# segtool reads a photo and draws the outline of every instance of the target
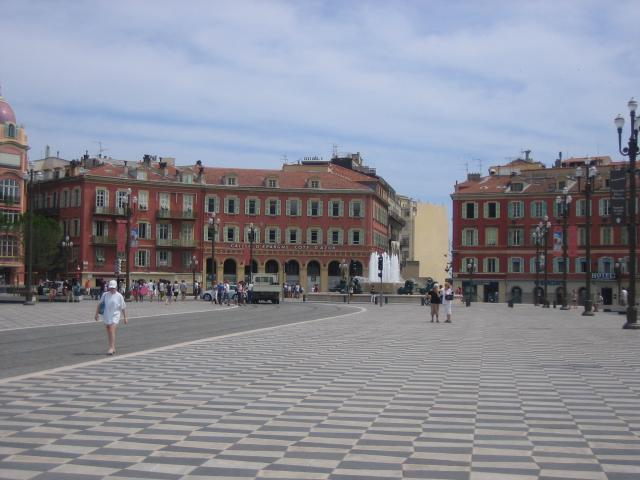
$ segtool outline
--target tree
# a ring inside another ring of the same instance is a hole
[[[33,262],[32,266],[34,272],[39,272],[41,276],[45,275],[51,271],[63,268],[63,262],[60,247],[60,243],[62,239],[62,227],[55,219],[36,214],[33,214]],[[25,258],[27,265],[29,260],[26,248],[27,243],[26,240],[29,228],[28,219],[29,213],[25,213],[21,220],[25,249]]]

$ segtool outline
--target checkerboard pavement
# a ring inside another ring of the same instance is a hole
[[[639,332],[621,330],[621,316],[580,317],[576,311],[545,310],[529,306],[479,305],[454,310],[454,324],[427,323],[425,308],[401,305],[382,308],[368,307],[363,313],[206,340],[136,355],[117,357],[93,364],[0,382],[0,479],[76,480],[107,479],[300,479],[367,480],[407,478],[491,480],[562,479],[640,479],[640,369],[638,365]]]

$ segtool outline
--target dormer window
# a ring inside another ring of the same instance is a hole
[[[228,186],[236,186],[237,184],[237,178],[234,176],[227,176],[225,179],[225,184]]]
[[[309,188],[318,189],[320,188],[320,180],[316,179],[310,179],[308,183]]]
[[[136,173],[136,179],[139,180],[145,180],[147,179],[147,175],[146,171],[142,170],[137,170]]]
[[[267,178],[266,183],[267,187],[270,188],[277,188],[278,186],[278,182],[277,178]]]
[[[519,182],[515,183],[512,183],[510,187],[510,191],[513,192],[522,192],[524,187],[523,183]]]
[[[188,174],[184,173],[186,174],[182,174],[182,183],[187,184],[192,184],[193,182],[193,175],[189,173],[190,174]]]

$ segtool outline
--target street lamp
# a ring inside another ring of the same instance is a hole
[[[568,193],[568,187],[563,189],[562,195],[556,197],[556,202],[558,210],[563,220],[563,245],[562,243],[563,251],[563,276],[562,281],[563,283],[562,310],[569,310],[568,299],[567,280],[569,267],[568,250],[568,239],[567,235],[568,227],[568,221],[570,210],[570,205],[572,201],[572,197]]]
[[[137,202],[137,197],[132,195],[132,189],[128,188],[127,190],[125,211],[127,220],[126,225],[126,229],[125,260],[126,264],[125,293],[125,299],[130,299],[130,280],[131,264],[130,260],[131,244],[131,221],[134,207]]]
[[[473,294],[473,282],[472,277],[474,272],[475,266],[475,260],[472,258],[467,259],[466,266],[467,271],[469,274],[469,285],[467,291],[468,294],[466,300],[466,307],[469,307],[471,303]]]
[[[62,241],[61,246],[63,253],[63,279],[66,274],[68,267],[68,257],[74,245],[67,234]]]
[[[598,173],[596,166],[593,164],[587,168],[587,177],[585,187],[586,211],[585,251],[586,255],[586,268],[585,277],[586,295],[584,307],[583,316],[593,316],[592,306],[593,306],[591,290],[592,265],[591,252],[591,198],[594,187],[594,180]],[[576,172],[576,178],[580,181],[583,175],[583,171],[582,167],[577,167]]]
[[[622,267],[623,259],[619,258],[618,259],[614,265],[614,272],[616,277],[617,287],[618,305],[622,305],[621,298],[621,293],[622,271]]]
[[[253,271],[253,245],[255,238],[256,230],[253,223],[250,223],[248,231],[248,238],[250,245],[250,254],[249,277],[249,283],[253,283],[252,279]]]
[[[536,228],[536,234],[542,241],[543,251],[543,255],[542,259],[544,267],[544,281],[543,300],[542,304],[543,308],[549,308],[548,295],[547,297],[548,289],[548,233],[551,227],[551,223],[548,216],[545,215]]]
[[[197,292],[196,293],[195,284],[195,278],[196,272],[198,269],[198,259],[196,255],[194,254],[191,259],[192,277],[192,283],[193,295],[195,296]]]
[[[639,329],[637,314],[636,295],[637,228],[636,207],[637,194],[636,181],[636,158],[638,151],[638,140],[640,127],[640,123],[636,118],[636,110],[639,104],[632,98],[628,103],[630,114],[631,124],[630,122],[631,131],[627,147],[622,148],[621,137],[624,124],[624,118],[619,114],[615,119],[615,124],[618,134],[619,149],[621,154],[629,157],[629,190],[627,214],[628,216],[628,234],[629,252],[628,273],[629,281],[627,315],[627,320],[623,327],[626,329]]]
[[[532,233],[532,238],[534,242],[536,248],[535,261],[535,278],[534,301],[534,306],[538,306],[540,302],[539,286],[540,282],[540,269],[542,258],[541,252],[541,248],[543,244],[543,240],[540,229],[538,225]]]
[[[27,188],[27,207],[28,213],[27,236],[26,255],[27,253],[27,276],[26,293],[24,305],[35,305],[35,301],[33,299],[33,220],[33,191],[34,175],[37,181],[42,175],[42,171],[35,172],[32,168],[24,176]]]
[[[212,212],[208,220],[209,230],[209,234],[211,238],[212,261],[211,265],[212,275],[211,283],[212,281],[212,290],[214,287],[214,283],[216,280],[216,274],[217,276],[215,261],[215,240],[219,225],[220,225],[220,218],[216,216],[215,212]]]

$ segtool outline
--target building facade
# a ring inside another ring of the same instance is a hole
[[[199,163],[192,166],[176,166],[173,159],[146,156],[140,163],[89,158],[87,154],[80,161],[71,161],[67,168],[43,172],[44,179],[33,192],[36,211],[58,218],[73,245],[65,261],[65,275],[93,285],[99,279],[113,278],[118,264],[123,272],[129,262],[131,280],[143,279],[196,280],[212,283],[212,279],[238,281],[248,276],[251,259],[254,272],[277,273],[283,282],[298,283],[308,291],[315,287],[325,291],[340,282],[340,263],[355,261],[356,274],[366,276],[370,253],[388,249],[390,237],[387,190],[379,178],[330,162],[305,162],[283,165],[282,170],[268,170],[206,167]],[[130,231],[131,247],[126,255],[126,231]],[[209,223],[214,217],[218,228],[212,228]]]
[[[562,204],[557,202],[567,193],[572,199],[568,209],[567,240],[569,245],[567,293],[570,300],[575,290],[582,305],[586,297],[587,256],[586,252],[587,234],[591,242],[591,268],[592,296],[602,294],[605,304],[618,303],[621,288],[627,284],[628,240],[627,225],[617,222],[612,215],[610,181],[612,173],[629,167],[625,162],[617,163],[606,157],[558,159],[552,169],[530,159],[519,159],[505,165],[491,167],[488,175],[470,174],[465,182],[457,183],[453,195],[453,261],[455,282],[477,301],[497,301],[534,302],[536,286],[541,297],[545,293],[544,271],[546,263],[547,277],[547,301],[560,303],[563,295],[563,273],[564,269]],[[537,226],[546,219],[551,224],[547,237],[547,256],[544,255],[544,245],[536,242],[533,234]],[[585,192],[587,168],[594,165],[597,170],[589,206]],[[587,219],[591,225],[587,232]],[[472,263],[473,269],[466,269]]]
[[[0,95],[0,285],[16,285],[24,283],[24,253],[21,230],[16,225],[19,216],[26,211],[25,176],[28,163],[28,141],[24,127],[17,124],[15,114],[12,108],[4,98]]]

